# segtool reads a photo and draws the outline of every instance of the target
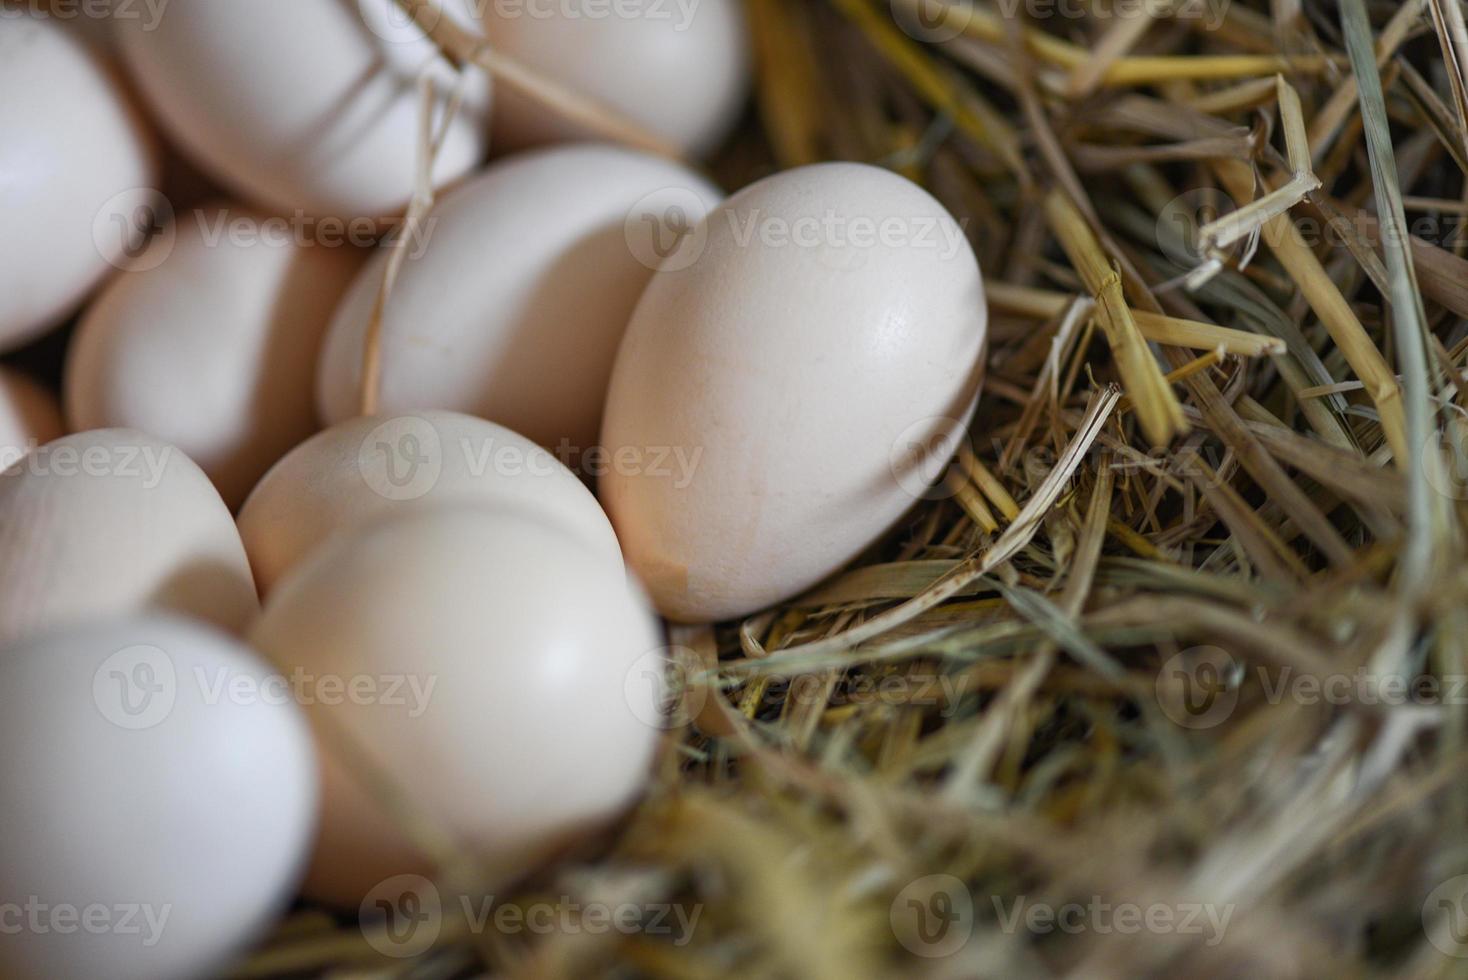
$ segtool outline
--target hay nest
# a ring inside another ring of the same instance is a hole
[[[1468,956],[1468,710],[1468,577],[1465,572],[1468,249],[1468,29],[1452,0],[1099,3],[933,0],[748,0],[760,61],[759,116],[716,168],[728,187],[781,168],[831,158],[884,163],[928,187],[966,222],[988,278],[992,318],[988,381],[967,447],[896,533],[816,592],[745,622],[677,633],[679,699],[649,796],[621,828],[493,903],[495,909],[555,908],[554,926],[502,930],[445,910],[437,941],[413,960],[385,957],[372,929],[300,909],[242,971],[247,975],[789,977],[1442,976]],[[637,909],[629,929],[593,924],[588,909]]]

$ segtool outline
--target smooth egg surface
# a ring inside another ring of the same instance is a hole
[[[935,199],[902,176],[861,164],[822,164],[779,173],[734,195],[694,237],[700,247],[654,277],[631,320],[611,383],[602,442],[609,453],[649,446],[671,447],[698,462],[689,478],[651,471],[611,471],[599,487],[631,568],[646,584],[663,614],[682,621],[713,621],[744,615],[801,592],[858,555],[921,498],[956,449],[980,388],[987,316],[979,267],[962,229]]]
[[[615,571],[623,569],[620,549],[610,523],[592,493],[548,451],[502,426],[459,413],[432,411],[392,418],[364,417],[344,422],[315,436],[291,452],[265,476],[240,513],[238,523],[261,594],[267,596],[284,575],[328,540],[379,519],[452,503],[493,505],[506,502],[533,509],[573,530]]]
[[[176,142],[213,175],[241,195],[273,211],[340,218],[388,218],[404,209],[414,188],[419,139],[418,75],[427,70],[438,83],[438,113],[445,109],[458,80],[433,43],[398,15],[394,4],[351,0],[251,0],[247,3],[210,0],[173,0],[151,28],[142,18],[118,19],[119,42],[127,65],[159,119]],[[439,185],[468,173],[483,157],[489,97],[486,76],[474,71],[465,76],[463,104],[448,126],[435,165],[433,180]],[[473,0],[447,0],[444,10],[468,26]]]
[[[0,470],[7,468],[31,451],[63,435],[65,430],[58,401],[50,391],[20,372],[0,365]]]
[[[614,6],[580,0],[550,4],[491,1],[483,10],[485,32],[496,48],[547,78],[612,109],[692,155],[702,155],[715,148],[734,126],[747,94],[751,76],[748,32],[739,0],[696,0],[692,3],[672,3],[665,0],[623,0]],[[591,137],[583,128],[516,92],[498,91],[494,116],[496,145],[510,148]]]
[[[260,609],[243,546],[228,509],[203,472],[181,450],[135,430],[87,431],[58,439],[29,454],[0,474],[0,648],[44,631],[97,619],[155,609],[185,614],[240,634]]]
[[[432,863],[414,848],[361,777],[368,766],[425,822],[468,850],[490,890],[507,883],[617,816],[640,793],[659,737],[661,639],[655,618],[621,573],[605,567],[580,537],[529,509],[444,506],[394,518],[328,544],[277,587],[252,635],[252,643],[288,673],[395,679],[395,700],[365,697],[308,706],[324,757],[322,828],[305,891],[317,899],[352,907],[402,874],[432,874]],[[344,743],[353,746],[353,759],[332,751]]]
[[[134,211],[157,180],[154,144],[120,83],[98,53],[56,21],[30,16],[0,16],[0,141],[0,256],[0,351],[18,347],[61,322],[109,272],[123,265],[145,235]]]
[[[156,239],[135,270],[118,275],[85,314],[67,355],[65,386],[67,415],[74,429],[135,428],[182,448],[211,477],[229,506],[237,508],[261,476],[289,450],[317,430],[314,391],[317,354],[334,308],[362,263],[362,250],[296,238],[286,221],[238,207],[211,207],[182,213],[173,233]]]
[[[722,198],[715,188],[692,171],[659,158],[604,145],[586,144],[531,152],[508,158],[443,197],[425,220],[425,249],[413,245],[392,290],[381,325],[380,412],[396,414],[436,408],[465,412],[502,424],[547,447],[583,453],[595,445],[612,363],[629,318],[664,249],[672,249],[682,228],[691,227]],[[356,415],[361,384],[364,336],[388,256],[384,250],[364,270],[339,308],[323,352],[318,390],[322,415],[331,423]]]
[[[195,622],[147,615],[100,622],[44,635],[0,652],[0,786],[0,901],[29,927],[9,928],[0,948],[0,975],[17,980],[94,977],[157,980],[217,975],[284,911],[298,883],[314,825],[318,782],[311,733],[287,685],[239,642]]]

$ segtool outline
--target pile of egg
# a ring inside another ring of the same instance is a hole
[[[625,812],[645,786],[659,742],[664,624],[738,619],[807,590],[870,547],[912,507],[914,487],[943,468],[978,397],[986,322],[979,268],[957,222],[919,186],[876,166],[832,163],[777,173],[729,197],[688,165],[599,142],[526,96],[454,70],[388,0],[170,0],[86,33],[27,4],[0,17],[0,349],[11,353],[71,321],[60,394],[6,366],[0,382],[0,668],[0,909],[6,912],[0,976],[205,976],[247,950],[297,894],[347,912],[393,877],[439,871],[403,813],[434,825],[490,891],[529,874]],[[607,104],[697,159],[725,139],[745,107],[750,68],[739,0],[626,0],[612,17],[572,16],[578,6],[455,0],[444,11],[550,81]],[[417,178],[423,74],[437,80],[436,198],[383,294],[392,248],[377,239],[404,211]],[[368,325],[380,313],[376,415],[360,416]],[[128,902],[162,914],[157,936],[110,919]],[[366,231],[367,244],[325,240],[330,223]]]

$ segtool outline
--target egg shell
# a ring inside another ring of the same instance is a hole
[[[748,92],[751,75],[747,25],[740,0],[695,0],[691,3],[671,3],[666,0],[619,0],[618,4],[492,0],[482,6],[485,32],[497,49],[549,80],[607,106],[694,156],[716,148],[736,122]],[[496,146],[512,148],[592,137],[585,129],[514,91],[498,91],[493,122]]]
[[[155,146],[120,82],[100,55],[55,20],[30,16],[2,16],[0,24],[0,118],[0,230],[0,350],[13,350],[61,322],[114,267],[120,267],[144,235],[135,223],[136,191],[156,183]]]
[[[603,441],[609,452],[670,447],[696,462],[690,478],[649,470],[612,471],[599,486],[630,567],[647,585],[662,613],[680,621],[715,621],[744,615],[799,593],[837,569],[873,542],[919,499],[953,453],[979,393],[987,318],[978,263],[959,226],[930,194],[898,175],[862,164],[825,164],[787,171],[746,188],[708,218],[703,254],[655,277],[636,310],[617,361],[609,395]]]
[[[311,733],[287,686],[236,640],[182,619],[152,616],[105,621],[40,637],[0,653],[0,780],[7,789],[0,799],[0,900],[22,920],[0,945],[0,974],[10,978],[100,977],[155,980],[216,975],[282,912],[298,883],[314,825],[318,779]]]
[[[110,58],[114,50],[112,26],[115,13],[113,0],[25,0],[28,11],[48,18],[61,26],[105,56]],[[167,0],[143,0],[122,8],[125,14],[152,19],[166,6]]]
[[[314,393],[317,354],[334,308],[362,263],[361,249],[330,245],[296,235],[282,220],[231,205],[183,213],[173,234],[157,238],[136,269],[116,277],[86,313],[67,355],[65,394],[68,419],[76,429],[137,428],[179,447],[208,473],[230,508],[238,507],[258,480],[284,453],[318,430]]]
[[[430,862],[412,846],[334,746],[348,743],[427,820],[472,852],[490,890],[526,873],[555,852],[606,824],[634,800],[645,780],[658,738],[659,689],[637,667],[660,662],[660,635],[650,611],[621,574],[608,571],[580,537],[526,509],[444,506],[392,519],[328,544],[277,587],[252,634],[252,643],[286,671],[349,679],[365,690],[394,678],[401,698],[308,703],[323,761],[323,817],[306,894],[350,907],[399,874],[431,874]]]
[[[63,435],[65,430],[58,401],[50,391],[25,375],[8,367],[0,366],[0,469],[10,466],[29,452]]]
[[[405,260],[382,319],[380,410],[389,415],[436,408],[465,412],[495,421],[556,450],[563,440],[578,452],[595,445],[609,375],[626,323],[657,262],[639,235],[670,212],[694,223],[722,198],[717,190],[689,169],[652,156],[603,145],[587,144],[533,152],[506,159],[443,197],[426,219],[426,248]],[[387,257],[384,251],[368,265],[345,298],[330,329],[322,357],[318,391],[322,416],[331,423],[355,415],[362,371],[363,339]]]
[[[392,418],[364,417],[344,422],[315,436],[292,451],[266,475],[239,514],[238,524],[261,594],[267,596],[284,575],[329,539],[387,517],[452,503],[492,505],[505,502],[533,509],[577,533],[618,574],[623,569],[620,549],[610,523],[592,493],[549,452],[508,429],[466,414],[434,411]]]
[[[456,81],[450,68],[419,29],[395,19],[393,3],[346,0],[252,0],[248,3],[173,0],[151,29],[142,18],[116,22],[124,60],[154,111],[175,141],[212,174],[241,195],[272,210],[342,218],[391,216],[403,210],[414,188],[419,138],[418,75],[427,69],[439,84],[438,109],[444,110]],[[478,72],[467,75],[463,104],[448,128],[432,175],[438,185],[464,175],[482,159],[489,99],[487,78]],[[465,24],[472,24],[471,0],[449,0],[444,9]]]
[[[259,609],[243,546],[227,508],[202,471],[180,450],[140,432],[116,429],[83,432],[50,442],[0,473],[0,648],[41,632],[101,618],[157,609],[190,615],[240,634]]]

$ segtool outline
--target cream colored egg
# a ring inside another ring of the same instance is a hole
[[[109,58],[114,52],[113,20],[119,13],[123,16],[143,19],[156,24],[169,0],[124,0],[120,4],[112,0],[24,0],[25,8],[39,16],[44,16],[59,24]],[[12,3],[13,8],[20,9],[21,3]]]
[[[533,152],[506,159],[442,198],[425,221],[426,238],[404,263],[385,311],[382,327],[380,409],[390,415],[440,407],[493,420],[553,449],[566,448],[579,455],[595,444],[611,365],[631,311],[659,259],[722,195],[690,170],[665,160],[609,146],[589,144]],[[319,386],[321,411],[330,423],[356,414],[361,383],[363,338],[387,259],[385,252],[368,265],[338,311],[323,353]]]
[[[180,448],[205,470],[231,508],[239,506],[261,476],[290,449],[317,430],[314,393],[317,353],[334,308],[361,264],[361,249],[299,236],[288,222],[238,207],[211,207],[180,214],[175,235],[159,237],[136,270],[119,274],[85,314],[68,354],[65,389],[68,418],[77,429],[122,427],[143,430]]]
[[[41,632],[97,619],[155,609],[190,615],[239,634],[259,610],[242,543],[227,508],[203,472],[178,449],[135,430],[98,430],[66,436],[36,450],[0,474],[0,648]]]
[[[576,532],[615,570],[622,569],[620,550],[609,521],[591,492],[550,453],[509,429],[459,413],[431,411],[408,416],[357,418],[323,431],[291,452],[265,476],[240,512],[238,524],[261,594],[268,594],[286,573],[328,540],[379,519],[451,503],[495,505],[507,503],[530,508]]]
[[[600,486],[631,569],[645,581],[661,611],[675,620],[706,621],[743,616],[806,589],[857,555],[912,506],[954,451],[979,393],[987,318],[979,267],[961,228],[932,196],[902,177],[862,164],[827,164],[787,171],[739,192],[708,218],[705,248],[697,260],[654,277],[632,320],[615,368],[603,436],[609,452],[647,453],[651,447],[671,447],[698,464],[685,479],[647,469],[612,471]]]
[[[327,545],[278,587],[252,634],[252,643],[288,673],[348,680],[359,697],[306,699],[324,759],[324,805],[321,832],[306,888],[308,895],[351,907],[399,874],[432,874],[432,864],[409,843],[348,761],[333,745],[351,744],[364,762],[411,802],[417,816],[473,852],[489,889],[505,884],[618,815],[640,793],[658,738],[660,638],[653,616],[620,574],[608,570],[581,538],[530,509],[441,507],[393,519]]]
[[[0,470],[7,468],[29,452],[63,435],[65,431],[57,399],[51,392],[26,376],[10,368],[0,367]]]
[[[117,79],[98,54],[60,23],[35,16],[2,16],[0,20],[0,168],[0,322],[0,350],[14,348],[38,336],[64,319],[115,266],[121,266],[144,238],[135,213],[157,178],[152,140]]]
[[[0,652],[0,772],[0,908],[7,909],[5,939],[0,944],[0,975],[15,979],[73,977],[161,980],[219,975],[283,913],[297,886],[314,825],[318,784],[311,733],[287,685],[236,640],[183,619],[153,616],[112,620],[49,634]]]
[[[210,172],[240,194],[272,210],[341,218],[390,216],[403,210],[412,192],[419,144],[419,74],[427,70],[439,83],[438,109],[446,107],[456,80],[448,65],[417,28],[402,21],[389,0],[254,0],[244,3],[209,0],[172,0],[151,30],[138,20],[117,20],[119,42],[130,71],[172,138]],[[447,129],[433,175],[440,185],[468,173],[482,157],[489,88],[483,74],[468,75],[463,106]],[[444,7],[465,24],[472,23],[471,0],[450,0]]]
[[[713,150],[732,128],[744,103],[751,75],[747,32],[741,0],[617,0],[488,0],[482,13],[486,34],[499,50],[552,81],[606,105],[694,156]],[[505,89],[497,93],[495,132],[498,145],[513,147],[570,139],[586,139],[590,134],[531,100]]]

